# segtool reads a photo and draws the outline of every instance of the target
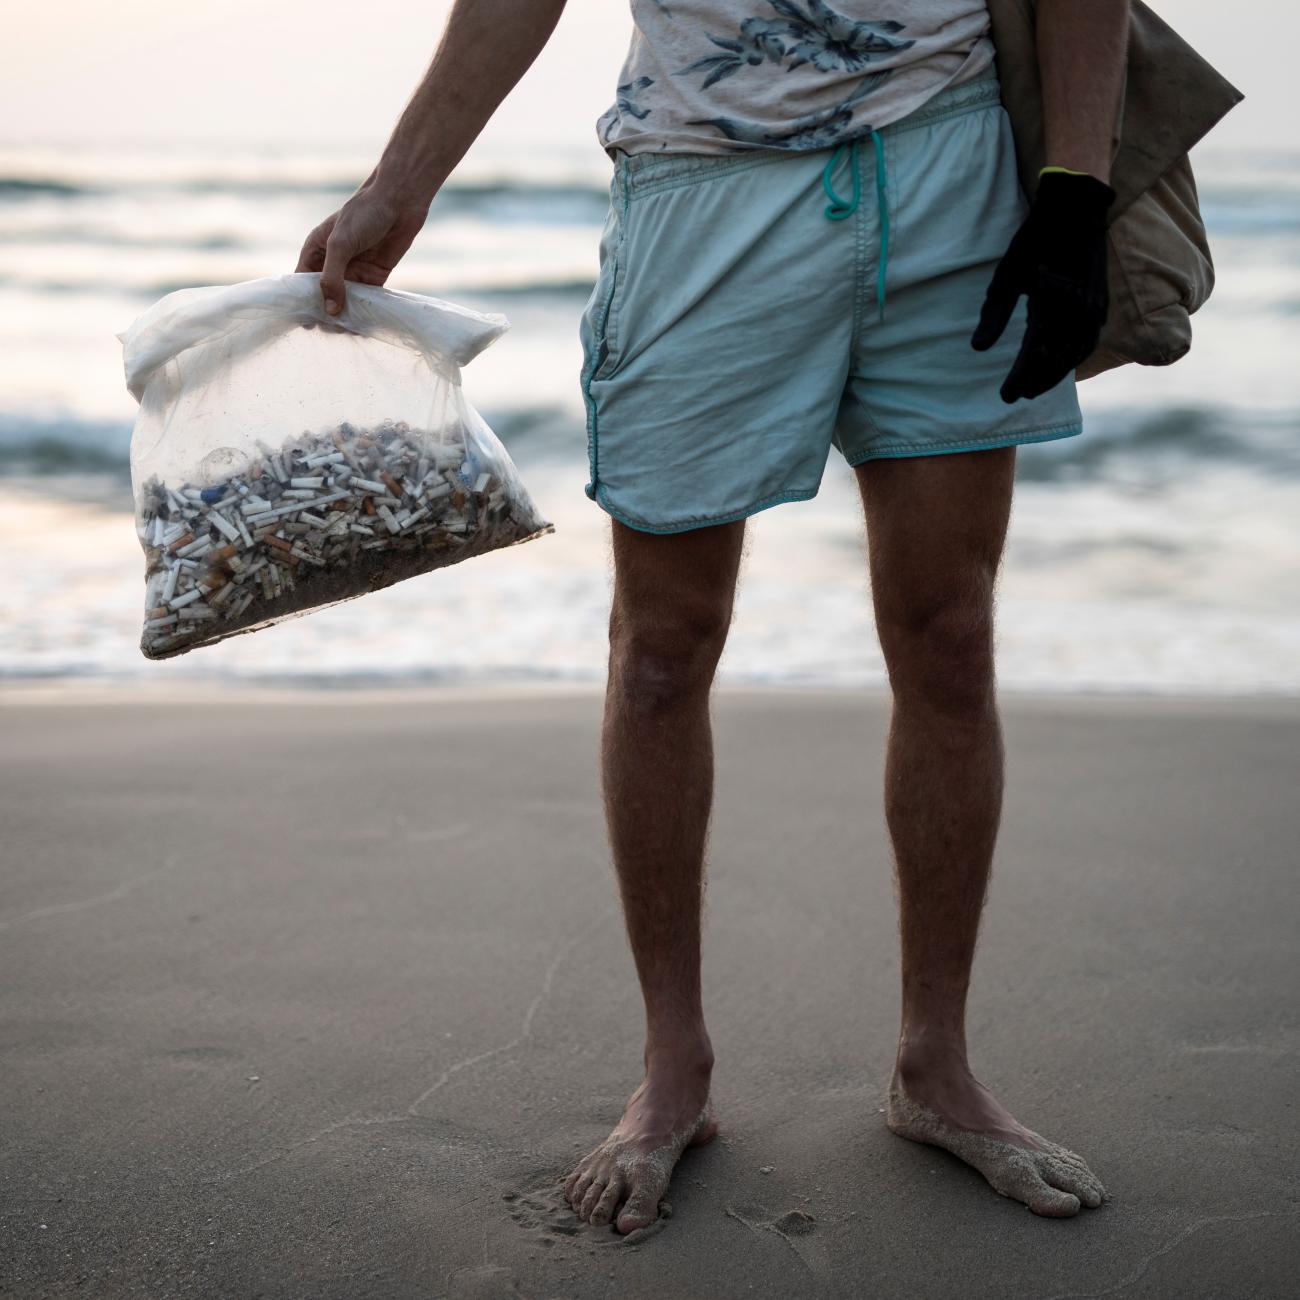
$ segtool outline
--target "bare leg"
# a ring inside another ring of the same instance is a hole
[[[565,1195],[579,1217],[626,1233],[653,1221],[682,1149],[708,1141],[718,1129],[708,1100],[714,1056],[703,1018],[700,979],[700,945],[704,850],[712,799],[713,763],[708,694],[729,627],[744,535],[744,522],[662,536],[638,532],[612,520],[616,582],[610,620],[610,660],[602,744],[602,767],[607,823],[628,932],[646,1010],[645,1076],[611,1135],[577,1165],[565,1183]]]
[[[894,849],[899,898],[902,966],[902,1030],[889,1099],[888,1126],[900,1135],[942,1146],[980,1170],[995,1189],[1043,1215],[1066,1216],[1102,1202],[1102,1186],[1079,1157],[1022,1126],[969,1071],[964,1016],[971,970],[1001,812],[1004,748],[996,702],[993,639],[994,589],[1009,517],[1014,478],[1015,447],[867,462],[857,472],[867,517],[873,603],[894,698],[885,770],[885,811]]]

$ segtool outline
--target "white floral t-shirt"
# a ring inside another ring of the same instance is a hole
[[[616,102],[597,121],[597,136],[605,150],[724,153],[756,149],[813,150],[864,134],[903,117],[945,87],[973,79],[994,61],[986,0],[631,0],[634,33],[618,84]]]

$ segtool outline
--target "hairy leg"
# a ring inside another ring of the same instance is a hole
[[[565,1183],[565,1196],[580,1217],[598,1225],[612,1220],[623,1234],[652,1222],[682,1149],[707,1141],[717,1132],[709,1101],[713,1054],[703,1015],[700,980],[700,947],[706,835],[712,800],[713,760],[708,697],[731,619],[744,535],[743,522],[661,536],[639,532],[612,520],[615,583],[610,622],[610,658],[602,742],[602,776],[608,829],[628,935],[644,999],[646,1017],[645,1076],[611,1135],[577,1165]]]
[[[885,814],[893,844],[899,902],[902,966],[902,1029],[890,1092],[889,1125],[898,1134],[945,1147],[980,1170],[996,1190],[1023,1201],[1036,1213],[1062,1217],[1101,1203],[1103,1188],[1079,1157],[1022,1126],[970,1072],[965,1034],[966,997],[1002,807],[1004,747],[996,701],[993,634],[995,585],[1007,529],[1014,482],[1015,447],[868,462],[857,469],[866,514],[873,603],[893,696],[885,775]]]

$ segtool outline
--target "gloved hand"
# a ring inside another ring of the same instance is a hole
[[[995,269],[970,345],[977,350],[986,351],[1000,337],[1022,293],[1028,295],[1026,331],[1018,354],[999,391],[1004,402],[1036,397],[1056,385],[1095,349],[1108,309],[1106,230],[1108,210],[1117,194],[1110,186],[1088,173],[1048,171],[1041,173],[1030,210]]]

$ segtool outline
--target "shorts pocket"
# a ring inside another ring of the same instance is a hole
[[[602,233],[599,249],[599,269],[597,281],[583,314],[580,329],[584,352],[584,373],[587,381],[606,377],[617,363],[616,339],[619,303],[624,276],[624,221],[619,200],[613,194],[611,204]]]

